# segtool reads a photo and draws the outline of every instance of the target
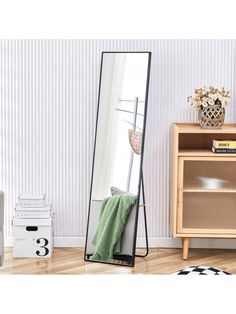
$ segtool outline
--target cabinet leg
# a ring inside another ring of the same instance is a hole
[[[189,238],[182,238],[182,242],[183,254],[183,259],[186,260],[188,259],[189,245]]]

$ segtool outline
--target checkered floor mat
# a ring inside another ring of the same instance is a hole
[[[231,275],[231,274],[227,272],[220,269],[214,267],[202,266],[191,266],[180,270],[179,271],[174,273],[176,275]]]

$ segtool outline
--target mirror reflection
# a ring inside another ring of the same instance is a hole
[[[131,52],[127,53],[103,52],[102,60],[97,122],[91,190],[86,242],[85,255],[85,260],[119,264],[132,266],[134,264],[135,244],[137,221],[136,217],[138,210],[140,179],[140,167],[142,159],[142,146],[145,116],[146,94],[148,82],[150,58],[150,53]]]

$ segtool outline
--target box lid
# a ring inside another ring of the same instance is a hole
[[[35,211],[39,212],[40,210],[40,212],[43,211],[50,211],[52,210],[52,206],[48,205],[43,207],[25,207],[19,206],[17,205],[15,209],[17,211],[33,211],[31,212]]]
[[[45,194],[19,194],[18,199],[21,200],[45,200]]]
[[[13,218],[12,223],[13,221],[13,226],[51,226],[53,223],[53,219],[51,218],[37,218],[39,219],[31,218]]]

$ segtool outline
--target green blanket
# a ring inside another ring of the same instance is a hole
[[[102,201],[100,212],[100,217],[98,227],[94,237],[92,243],[95,247],[95,253],[89,258],[93,260],[98,260],[107,261],[112,259],[114,253],[120,252],[121,248],[121,236],[131,209],[136,201],[136,196],[132,195],[124,194],[126,195],[119,195],[113,196],[106,198]]]

